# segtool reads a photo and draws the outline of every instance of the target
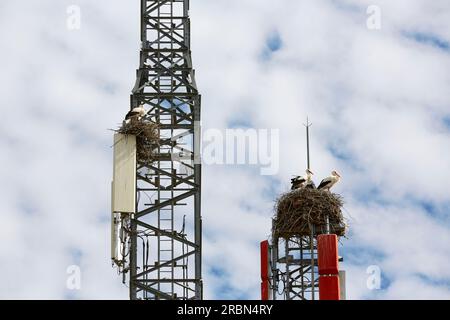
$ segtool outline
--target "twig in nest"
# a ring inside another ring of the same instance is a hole
[[[118,129],[113,131],[118,133],[132,135],[136,136],[137,160],[143,163],[152,163],[155,159],[155,154],[154,150],[159,147],[159,133],[157,124],[147,121],[142,120],[140,121],[134,121],[126,122]]]
[[[328,214],[330,226],[330,231],[340,236],[344,236],[346,231],[346,225],[341,210],[343,203],[342,197],[339,195],[316,189],[300,188],[282,195],[277,200],[275,208],[276,214],[273,221],[273,233],[274,237],[288,238],[292,237],[308,235],[311,233],[311,226],[314,225],[316,234],[325,232],[326,222],[326,217]]]

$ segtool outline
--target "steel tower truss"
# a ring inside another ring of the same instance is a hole
[[[136,180],[136,211],[130,222],[129,280],[130,299],[202,299],[201,254],[201,166],[199,158],[200,138],[200,96],[197,89],[190,51],[190,37],[189,0],[141,0],[141,38],[140,65],[137,71],[137,79],[131,95],[131,108],[143,104],[148,111],[144,121],[151,121],[159,125],[160,145],[156,153],[156,161],[151,164],[138,162]]]
[[[297,235],[286,238],[277,238],[272,235],[272,242],[270,250],[271,254],[270,259],[270,266],[272,278],[270,282],[272,290],[272,295],[273,299],[294,300],[319,300],[319,283],[318,260],[317,236],[321,234],[329,234],[327,226],[319,225],[310,225],[310,234]],[[330,230],[339,234],[343,231],[334,227]],[[339,257],[339,261],[343,261],[343,257]]]
[[[272,295],[273,299],[280,298],[284,300],[313,300],[318,299],[318,280],[317,247],[316,235],[312,234],[299,237],[272,239],[272,250],[271,265],[273,277],[272,286]]]

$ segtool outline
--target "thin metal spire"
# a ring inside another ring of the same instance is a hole
[[[307,169],[310,169],[310,151],[309,134],[309,129],[312,125],[313,124],[309,122],[309,118],[307,116],[307,122],[303,125],[306,127],[306,131],[307,147]]]

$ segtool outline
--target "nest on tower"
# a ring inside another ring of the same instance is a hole
[[[155,160],[156,152],[156,148],[158,148],[160,139],[159,134],[158,125],[149,121],[133,119],[131,121],[127,121],[123,123],[121,127],[114,131],[121,134],[133,135],[136,136],[137,161],[146,164],[152,164]]]
[[[328,214],[330,229],[330,233],[340,236],[344,236],[347,228],[342,212],[343,200],[340,195],[317,189],[303,188],[299,188],[281,195],[276,201],[275,210],[275,216],[273,220],[273,224],[272,233],[274,238],[285,238],[298,237],[311,235],[312,231],[315,235],[326,233],[326,217]]]

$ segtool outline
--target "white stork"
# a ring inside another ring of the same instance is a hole
[[[292,185],[291,190],[293,190],[298,189],[303,187],[310,188],[315,188],[314,182],[313,182],[311,178],[314,173],[309,169],[307,169],[306,172],[306,177],[300,176],[298,176],[292,179],[291,180]]]
[[[322,190],[330,191],[330,188],[334,186],[340,179],[341,178],[340,174],[336,171],[332,171],[330,176],[322,180],[317,189]]]
[[[298,189],[304,186],[306,179],[304,177],[300,176],[296,176],[296,177],[291,179],[291,185],[292,183],[291,190],[293,190]]]
[[[146,114],[147,113],[145,110],[143,105],[142,104],[137,107],[134,108],[126,114],[125,119],[125,121],[128,120],[133,117],[138,117],[138,120],[142,119]]]
[[[314,175],[314,174],[310,169],[306,169],[306,179],[305,188],[314,189],[316,188],[315,184],[312,180],[312,175]]]

